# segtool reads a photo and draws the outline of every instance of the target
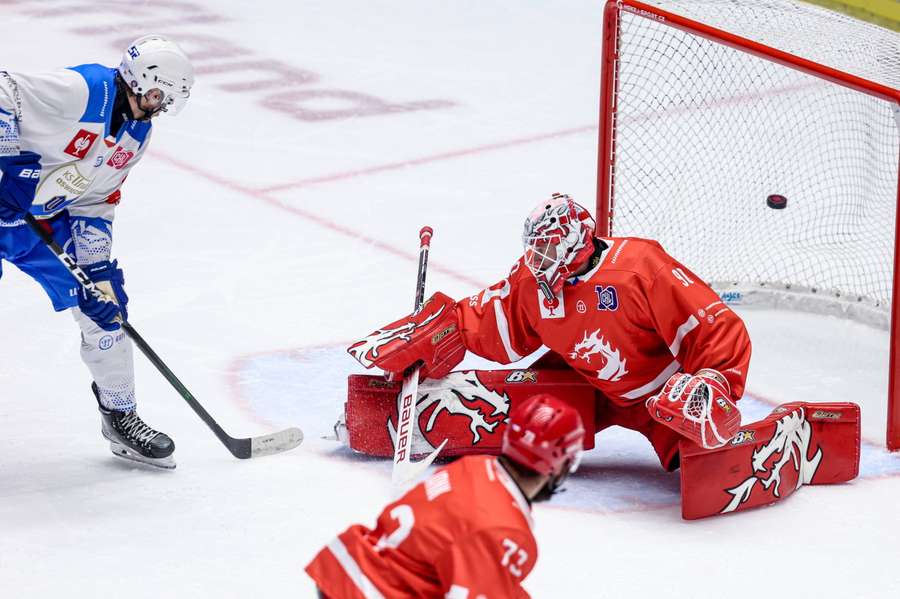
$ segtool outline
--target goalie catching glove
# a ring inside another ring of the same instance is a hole
[[[463,358],[466,351],[460,334],[455,302],[445,294],[438,292],[425,301],[421,310],[382,327],[349,347],[348,352],[366,368],[376,366],[384,370],[389,380],[399,380],[410,367],[420,366],[420,376],[435,379],[444,378]]]
[[[726,378],[718,371],[711,369],[702,369],[694,375],[678,373],[670,377],[658,394],[648,399],[646,404],[652,418],[678,432],[706,449],[714,449],[724,445],[740,430],[741,416],[737,407],[730,398],[730,386]]]

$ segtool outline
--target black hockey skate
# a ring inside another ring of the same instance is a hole
[[[110,448],[113,454],[119,457],[166,469],[175,469],[173,454],[175,446],[171,438],[165,434],[151,428],[140,418],[135,409],[129,412],[110,410],[100,404],[99,393],[96,383],[92,383],[92,390],[98,402],[99,410],[101,414],[102,434],[110,443]]]

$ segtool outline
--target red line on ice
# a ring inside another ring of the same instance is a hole
[[[315,177],[270,186],[260,189],[264,192],[270,192],[307,187],[313,185],[343,180],[416,166],[513,147],[536,142],[564,137],[570,135],[597,131],[597,125],[588,125],[526,137],[458,150],[451,151],[407,160]]]
[[[298,207],[269,195],[266,191],[247,187],[162,153],[154,152],[156,158],[166,162],[179,169],[233,191],[239,192],[271,205],[277,207],[334,232],[414,263],[418,261],[418,253],[400,249],[392,245],[365,234],[358,230],[340,224],[306,209]],[[428,267],[468,284],[477,289],[486,287],[485,283],[453,269],[443,266],[438,262],[432,262]]]

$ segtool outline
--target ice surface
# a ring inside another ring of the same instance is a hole
[[[175,119],[160,118],[149,154],[124,185],[113,250],[126,271],[132,323],[233,436],[249,436],[299,424],[308,439],[292,453],[243,462],[233,459],[146,360],[136,355],[139,409],[148,423],[173,435],[178,469],[161,473],[113,459],[101,437],[88,374],[78,359],[78,329],[68,314],[54,314],[39,288],[7,264],[2,278],[0,392],[0,597],[314,597],[302,567],[330,537],[352,522],[370,523],[392,495],[387,462],[356,456],[320,437],[329,433],[344,398],[346,375],[359,370],[342,350],[348,342],[410,309],[414,287],[417,231],[424,223],[436,228],[427,287],[460,297],[501,278],[518,253],[521,219],[538,197],[561,190],[590,203],[595,185],[601,2],[547,0],[539,4],[492,0],[464,3],[344,0],[254,3],[236,2],[151,3],[4,0],[3,69],[28,70],[88,62],[117,63],[122,44],[141,33],[156,29],[181,39],[200,69],[189,107]],[[897,597],[899,459],[883,449],[887,334],[833,318],[760,311],[745,313],[755,346],[746,399],[741,403],[747,420],[764,416],[773,404],[801,399],[854,400],[863,405],[865,443],[861,478],[843,486],[806,488],[776,507],[691,523],[680,520],[678,475],[663,473],[646,441],[624,429],[604,432],[566,493],[534,511],[541,557],[526,586],[535,597]],[[282,72],[214,70],[213,65],[280,63]]]

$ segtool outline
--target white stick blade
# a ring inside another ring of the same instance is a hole
[[[302,431],[299,428],[293,427],[272,434],[251,438],[251,458],[275,454],[290,450],[300,445],[304,438]]]

